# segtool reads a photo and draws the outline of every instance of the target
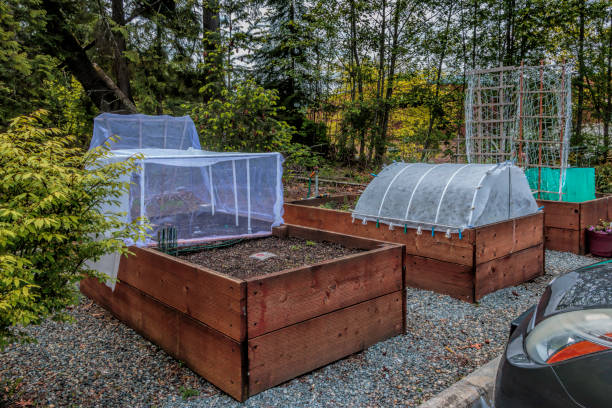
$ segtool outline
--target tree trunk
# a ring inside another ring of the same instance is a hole
[[[114,43],[114,56],[112,66],[113,73],[118,87],[129,100],[133,102],[133,99],[131,91],[128,61],[124,54],[126,50],[126,39],[119,31],[111,33]],[[125,27],[125,18],[123,0],[112,0],[112,19],[119,27]]]
[[[477,0],[473,0],[473,22],[472,45],[472,70],[476,69],[476,54],[477,34],[478,12],[478,4],[479,4]]]
[[[504,64],[508,66],[515,64],[514,55],[514,51],[515,11],[515,0],[506,0],[507,7],[506,8],[506,24],[505,41]]]
[[[350,19],[351,51],[351,57],[354,63],[354,78],[355,82],[352,91],[352,100],[355,101],[355,84],[357,87],[357,95],[360,103],[359,108],[361,112],[364,108],[363,103],[363,79],[359,55],[357,47],[357,36],[356,19],[357,21],[355,0],[350,0],[349,7],[350,5]],[[359,131],[359,160],[364,166],[366,157],[365,153],[366,131],[365,125]]]
[[[386,51],[385,47],[386,39],[386,0],[382,0],[382,21],[379,42],[379,59],[378,74],[376,96],[378,102],[383,103],[382,96],[385,79],[385,63],[384,65]],[[367,162],[371,164],[374,151],[379,142],[377,140],[380,136],[380,132],[373,131],[371,135],[368,154],[368,158]],[[374,123],[379,123],[380,119],[380,109],[377,108]]]
[[[446,51],[448,43],[448,37],[452,15],[453,5],[452,1],[449,6],[448,15],[446,23],[443,47],[442,48],[436,74],[436,84],[434,101],[437,105],[440,89],[440,82],[442,66],[446,55]],[[437,114],[434,107],[430,110],[429,119],[428,130],[421,155],[421,161],[424,160],[430,145],[431,133],[432,133]]]
[[[222,58],[220,46],[219,0],[202,0],[202,22],[203,44],[203,60],[204,64],[203,81],[205,85],[213,85],[208,87],[202,92],[203,102],[207,102],[218,95],[223,80],[222,75]]]
[[[49,54],[54,56],[63,61],[65,65],[80,83],[98,109],[102,111],[110,111],[120,113],[136,113],[135,107],[126,103],[124,99],[113,89],[95,68],[85,51],[67,27],[64,15],[61,9],[61,3],[56,0],[43,0],[41,4],[46,13],[47,23],[47,34],[44,39],[44,46]]]
[[[605,78],[606,82],[606,92],[607,102],[603,119],[604,126],[603,131],[604,157],[607,161],[610,143],[609,125],[612,118],[612,11],[610,14],[610,29],[608,46],[607,65],[607,74]]]
[[[585,28],[584,30],[585,22],[584,23],[585,15],[585,0],[577,0],[580,2],[579,7],[579,27],[578,50],[578,63],[579,67],[578,78],[578,101],[576,109],[576,124],[573,145],[581,145],[583,141],[581,132],[582,128],[582,121],[584,101],[584,79],[585,75],[584,58],[584,46]]]
[[[390,52],[389,73],[387,81],[386,89],[382,106],[382,113],[380,127],[380,133],[376,141],[375,148],[375,163],[380,165],[386,152],[387,138],[387,134],[391,105],[391,100],[393,95],[395,75],[395,70],[398,56],[399,24],[400,16],[404,6],[404,0],[398,0],[395,6],[393,21],[392,43]]]

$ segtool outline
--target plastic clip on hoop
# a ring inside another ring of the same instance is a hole
[[[376,224],[376,228],[379,228],[380,223],[379,220],[380,219],[377,219]]]
[[[422,235],[422,230],[421,226],[418,226],[417,231],[417,235]]]
[[[433,238],[435,235],[435,229],[434,228],[436,227],[432,227],[431,232]]]
[[[404,224],[404,234],[408,233],[407,232],[407,224]]]
[[[462,231],[460,228],[458,232],[459,238],[461,241],[462,239]]]

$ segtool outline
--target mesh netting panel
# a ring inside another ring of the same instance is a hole
[[[156,116],[151,116],[139,114],[131,115],[124,115],[104,113],[95,118],[93,135],[90,145],[90,149],[100,146],[109,141],[111,150],[120,149],[148,148],[171,149],[201,149],[198,135],[194,124],[189,116],[175,117],[166,115]],[[115,142],[108,140],[112,136],[119,136]]]
[[[282,156],[278,153],[235,153],[218,153],[192,149],[186,150],[150,149],[124,149],[113,151],[110,161],[124,160],[135,154],[142,154],[141,171],[132,175],[129,196],[120,210],[125,211],[129,220],[135,220],[142,215],[151,223],[150,238],[136,245],[156,244],[158,230],[165,227],[176,227],[179,246],[212,240],[270,234],[272,227],[282,224]]]
[[[572,103],[571,86],[571,65],[554,65],[524,66],[518,67],[502,67],[468,72],[467,80],[468,84],[465,100],[465,127],[467,160],[471,163],[495,163],[510,160],[525,169],[538,168],[537,179],[531,188],[539,195],[555,193],[558,200],[562,198],[565,181],[571,133],[571,107]],[[543,173],[548,173],[548,169],[558,169],[557,174],[559,179],[554,190],[548,190],[552,185],[545,186],[543,182]]]
[[[393,226],[412,228],[424,228],[454,232],[537,212],[537,205],[532,195],[526,178],[521,169],[508,163],[493,165],[469,164],[456,164],[394,163],[386,168],[370,183],[361,196],[353,213],[353,217],[359,220],[380,222]]]

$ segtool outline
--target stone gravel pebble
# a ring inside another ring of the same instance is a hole
[[[3,393],[10,390],[13,403],[30,403],[36,406],[145,407],[250,407],[415,406],[439,392],[502,352],[508,333],[509,322],[537,301],[544,287],[554,276],[594,262],[599,259],[552,251],[546,251],[546,275],[524,284],[498,291],[485,297],[477,304],[470,304],[436,293],[408,288],[408,333],[372,346],[368,349],[252,397],[244,404],[240,404],[195,374],[161,350],[112,317],[108,312],[85,299],[70,311],[74,319],[73,323],[46,322],[40,326],[25,329],[37,342],[11,345],[0,356],[0,407]]]

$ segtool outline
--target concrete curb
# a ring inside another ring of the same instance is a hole
[[[448,388],[444,390],[429,400],[418,406],[418,408],[470,408],[482,395],[490,400],[493,396],[493,392],[497,371],[501,356],[498,356]]]

